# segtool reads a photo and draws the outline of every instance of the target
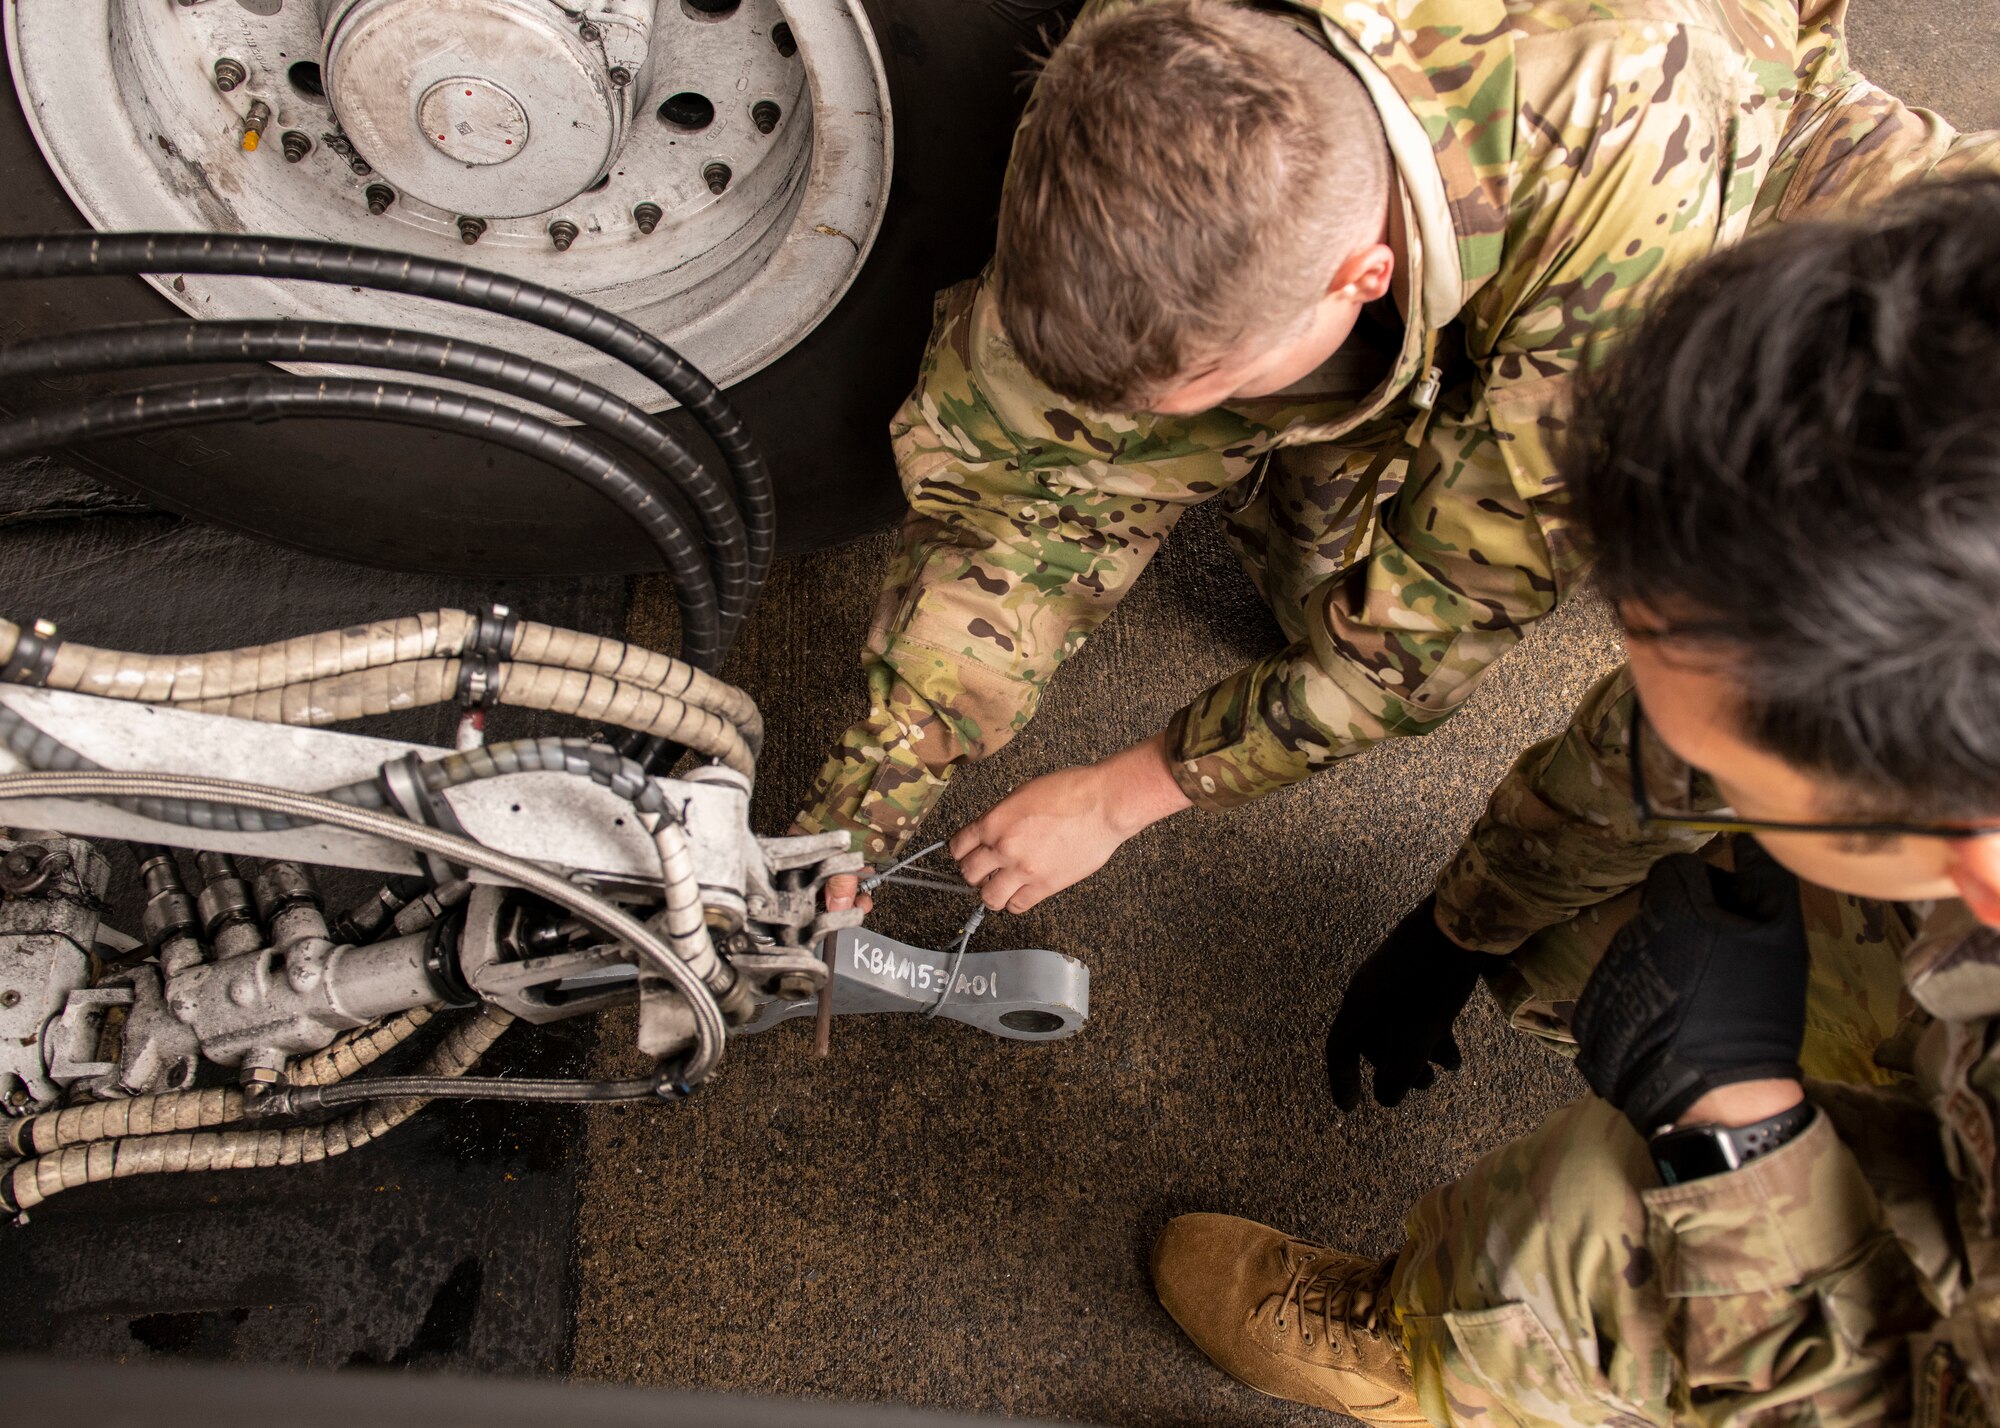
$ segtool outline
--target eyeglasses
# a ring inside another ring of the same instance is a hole
[[[1872,836],[1899,836],[1965,838],[2000,835],[2000,823],[1915,823],[1892,821],[1852,822],[1795,822],[1736,818],[1727,807],[1707,812],[1662,810],[1653,802],[1645,782],[1643,732],[1646,726],[1643,712],[1635,699],[1628,731],[1628,755],[1634,800],[1641,822],[1707,832],[1756,834],[1764,832]]]

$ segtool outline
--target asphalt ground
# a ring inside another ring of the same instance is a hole
[[[1266,1399],[1226,1379],[1189,1346],[1151,1296],[1146,1256],[1159,1226],[1185,1210],[1236,1212],[1372,1255],[1394,1248],[1407,1206],[1581,1091],[1568,1066],[1509,1032],[1482,999],[1459,1028],[1467,1070],[1397,1109],[1338,1114],[1324,1089],[1319,1042],[1347,973],[1427,887],[1518,750],[1559,727],[1592,678],[1618,661],[1616,634],[1602,606],[1586,598],[1549,619],[1440,733],[1383,747],[1303,786],[1230,814],[1183,814],[1129,844],[1100,874],[1026,916],[989,922],[981,946],[1051,946],[1091,965],[1093,1016],[1078,1037],[1051,1045],[1006,1044],[959,1026],[893,1016],[837,1022],[831,1058],[816,1061],[798,1023],[733,1046],[720,1083],[674,1112],[601,1110],[588,1115],[573,1369],[579,1376],[669,1386],[831,1396],[1128,1425],[1303,1424],[1331,1416]],[[1186,698],[1280,640],[1210,517],[1191,516],[1108,626],[1059,677],[1033,727],[993,761],[960,777],[930,827],[953,830],[1032,775],[1108,753],[1158,729]],[[732,663],[772,724],[757,804],[761,828],[782,828],[863,695],[855,660],[888,543],[879,537],[781,565]],[[2000,124],[2000,10],[1957,0],[1856,0],[1853,47],[1875,81],[1966,126]],[[958,904],[896,889],[871,924],[889,935],[937,947],[957,924]],[[664,640],[670,622],[661,590],[643,581],[633,598],[632,635]],[[619,1067],[630,1023],[608,1019],[599,1064]]]

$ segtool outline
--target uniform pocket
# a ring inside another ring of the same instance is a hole
[[[1456,1352],[1445,1359],[1446,1390],[1455,1409],[1484,1425],[1505,1425],[1509,1428],[1581,1428],[1585,1425],[1615,1425],[1619,1428],[1645,1428],[1668,1420],[1648,1417],[1614,1397],[1597,1373],[1573,1367],[1530,1304],[1515,1302],[1481,1310],[1448,1312],[1442,1316]]]

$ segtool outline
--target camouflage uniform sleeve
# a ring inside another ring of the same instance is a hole
[[[892,422],[892,441],[910,509],[863,655],[870,705],[823,769],[798,826],[808,831],[846,830],[859,850],[877,862],[902,846],[961,761],[985,758],[1006,744],[1032,717],[1049,678],[1107,617],[1150,559],[1180,513],[1248,474],[1261,432],[1224,411],[1184,419],[1077,412],[1027,374],[999,326],[991,293],[983,283],[965,283],[944,294],[916,389]]]
[[[1532,936],[1643,882],[1653,864],[1670,853],[1697,850],[1714,835],[1642,824],[1634,804],[1629,738],[1636,703],[1629,672],[1622,668],[1601,679],[1588,693],[1566,731],[1525,751],[1499,785],[1474,829],[1441,874],[1437,886],[1438,923],[1449,936],[1468,948],[1501,954],[1513,952]],[[1655,740],[1645,743],[1647,788],[1656,803],[1701,811],[1722,806],[1711,785]]]
[[[1499,269],[1461,314],[1472,375],[1447,395],[1422,433],[1402,488],[1381,506],[1365,562],[1329,580],[1307,603],[1308,639],[1221,682],[1178,715],[1172,734],[1178,780],[1195,803],[1216,808],[1248,802],[1387,737],[1427,732],[1457,709],[1483,675],[1573,584],[1583,562],[1571,533],[1554,460],[1573,376],[1597,341],[1613,338],[1638,318],[1650,294],[1747,222],[1750,193],[1734,180],[1744,138],[1738,107],[1747,98],[1726,81],[1743,73],[1743,59],[1726,36],[1696,28],[1671,31],[1611,22],[1580,27],[1574,44],[1522,58],[1515,108],[1531,120],[1511,162],[1507,235]],[[1578,99],[1579,74],[1591,74],[1603,101]]]

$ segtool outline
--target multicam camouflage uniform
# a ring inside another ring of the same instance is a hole
[[[1658,284],[1761,222],[1867,201],[1908,174],[1972,162],[1949,127],[1872,89],[1847,65],[1839,1],[1716,0],[1296,0],[1375,96],[1400,176],[1408,239],[1409,313],[1372,372],[1340,353],[1307,395],[1281,394],[1183,418],[1081,411],[1034,380],[999,327],[990,286],[972,281],[943,293],[917,388],[891,426],[911,513],[863,655],[872,706],[824,769],[801,825],[846,831],[877,862],[903,844],[958,762],[991,755],[1026,724],[1053,672],[1113,610],[1185,508],[1222,496],[1233,542],[1293,643],[1199,695],[1174,719],[1169,738],[1177,780],[1198,805],[1223,808],[1256,798],[1388,736],[1425,732],[1456,710],[1483,672],[1574,584],[1581,559],[1565,521],[1550,456],[1566,390],[1590,340],[1623,331]]]
[[[1916,908],[1803,889],[1814,966],[1807,1059],[1851,1083],[1808,1082],[1823,1116],[1792,1144],[1740,1171],[1663,1188],[1641,1141],[1620,1113],[1592,1097],[1569,1107],[1412,1209],[1393,1287],[1424,1411],[1436,1421],[1508,1424],[1988,1423],[1984,1401],[2000,1406],[2000,1048],[2000,934],[1979,926],[1959,902]],[[1640,826],[1633,809],[1627,736],[1633,699],[1622,671],[1593,690],[1567,732],[1524,754],[1439,882],[1440,921],[1459,941],[1514,957],[1516,1023],[1555,1039],[1591,962],[1632,907],[1634,890],[1658,857],[1699,848],[1706,835]],[[1661,800],[1700,810],[1720,804],[1711,786],[1655,743],[1645,745],[1645,775]]]

